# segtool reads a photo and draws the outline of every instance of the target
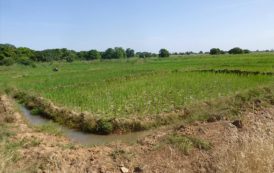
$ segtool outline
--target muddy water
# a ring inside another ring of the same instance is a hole
[[[139,138],[141,138],[150,133],[149,131],[143,132],[138,132],[130,133],[122,135],[98,135],[87,133],[82,132],[74,129],[70,129],[63,126],[60,126],[63,133],[63,134],[73,142],[78,143],[85,145],[101,145],[119,141],[128,143],[132,143],[136,142]],[[32,125],[38,126],[41,125],[46,124],[50,122],[50,120],[38,115],[32,115],[30,111],[24,107],[25,106],[20,105],[20,109],[23,115],[28,122]]]

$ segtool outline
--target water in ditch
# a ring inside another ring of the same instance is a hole
[[[63,135],[70,139],[72,142],[79,143],[85,145],[100,145],[109,144],[113,142],[117,142],[118,141],[128,143],[134,143],[134,142],[148,134],[149,134],[149,131],[137,132],[120,135],[113,134],[109,135],[98,135],[89,133],[85,133],[77,130],[68,128],[60,125]],[[22,113],[22,114],[28,122],[32,125],[36,126],[40,126],[48,123],[52,120],[50,120],[38,115],[32,115],[30,111],[26,108],[24,106],[20,105],[20,109]]]

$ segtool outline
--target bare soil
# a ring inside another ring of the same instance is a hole
[[[0,122],[9,124],[9,130],[13,131],[15,135],[10,137],[9,141],[26,141],[22,146],[17,149],[18,155],[17,160],[8,160],[9,164],[5,164],[6,159],[0,159],[0,172],[72,172],[95,173],[120,172],[124,171],[135,172],[153,172],[157,173],[192,172],[258,172],[274,173],[274,106],[252,109],[244,112],[241,120],[244,127],[238,128],[228,120],[223,120],[212,122],[196,122],[189,124],[185,124],[160,128],[152,134],[145,137],[134,144],[119,143],[115,143],[103,146],[83,146],[71,143],[66,137],[50,135],[41,132],[27,124],[27,123],[16,109],[14,105],[13,100],[2,94],[0,101]],[[165,142],[168,137],[173,134],[194,137],[198,139],[210,142],[213,147],[209,150],[205,150],[194,148],[187,154],[183,153],[174,146]]]

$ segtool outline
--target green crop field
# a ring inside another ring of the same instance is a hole
[[[211,56],[207,55],[176,57],[165,59],[154,58],[145,60],[141,59],[121,60],[97,62],[82,62],[66,63],[59,62],[38,64],[36,68],[15,65],[10,67],[0,67],[0,74],[1,88],[16,88],[26,92],[38,95],[50,100],[60,106],[64,106],[70,109],[78,111],[88,111],[100,116],[109,117],[127,117],[132,115],[147,116],[164,112],[170,112],[176,109],[183,108],[185,105],[200,101],[219,98],[236,93],[261,86],[271,85],[274,81],[272,75],[244,75],[202,72],[195,72],[195,70],[218,69],[237,69],[251,71],[270,72],[274,72],[274,55],[270,53],[268,54],[228,55],[216,56]],[[52,72],[54,67],[58,68],[60,72]]]
[[[264,87],[273,88],[274,84],[274,53],[262,53],[254,54],[236,55],[227,55],[215,56],[203,55],[163,58],[138,59],[101,61],[78,61],[71,63],[64,62],[38,63],[35,68],[18,65],[0,68],[0,78],[1,82],[0,87],[2,91],[11,88],[32,96],[45,98],[56,106],[65,109],[56,111],[54,110],[48,111],[47,104],[37,105],[35,111],[42,109],[47,110],[50,117],[61,123],[93,132],[98,132],[109,133],[116,129],[136,130],[145,129],[155,126],[167,124],[176,116],[161,119],[165,113],[169,115],[179,110],[183,110],[186,106],[193,105],[212,100],[220,100],[258,88]],[[85,112],[89,114],[87,117],[93,117],[93,120],[86,118],[79,114],[73,114],[69,111],[73,111],[78,113]],[[219,73],[205,70],[225,70],[225,72]],[[198,115],[195,119],[200,119],[209,111],[205,111],[202,115]],[[240,70],[248,73],[245,74],[235,73],[235,70]],[[147,121],[146,118],[152,118],[153,122]],[[58,72],[53,71],[54,68],[59,68]],[[252,74],[249,72],[256,72],[260,74]],[[266,71],[271,74],[265,75]],[[124,120],[129,120],[134,122],[128,122]],[[144,122],[149,124],[141,124]]]

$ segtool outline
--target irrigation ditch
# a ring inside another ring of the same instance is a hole
[[[78,143],[84,145],[102,145],[109,144],[113,142],[118,141],[125,143],[132,143],[137,142],[138,139],[150,133],[152,131],[145,131],[139,132],[129,133],[118,135],[119,134],[105,135],[99,135],[90,133],[86,133],[78,130],[59,125],[60,130],[62,134],[73,142]],[[52,120],[51,120],[39,115],[33,115],[30,110],[29,110],[25,107],[23,105],[19,105],[19,108],[23,116],[27,121],[30,125],[35,126],[47,125],[47,124],[52,122]]]
[[[173,124],[179,121],[184,121],[189,122],[198,120],[201,121],[227,119],[238,119],[241,112],[248,108],[252,108],[257,107],[263,104],[274,104],[274,86],[262,87],[256,89],[252,89],[245,92],[239,93],[233,96],[225,97],[218,99],[214,99],[197,103],[191,104],[179,110],[175,110],[169,113],[162,113],[157,115],[141,116],[132,116],[125,118],[119,118],[113,117],[107,118],[98,116],[88,112],[76,112],[64,107],[59,107],[55,105],[50,101],[44,98],[15,89],[6,90],[8,94],[21,104],[29,111],[39,115],[47,119],[58,123],[68,128],[84,132],[102,135],[115,134],[123,134],[131,132],[137,132],[152,129],[160,126]]]

